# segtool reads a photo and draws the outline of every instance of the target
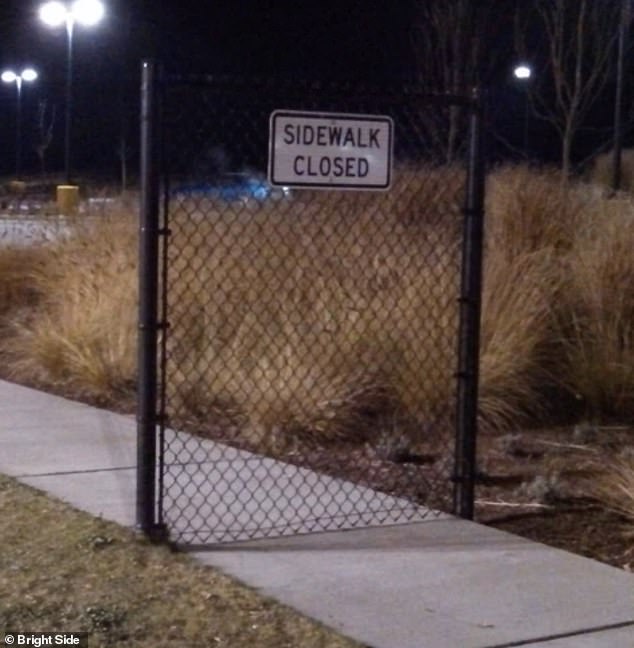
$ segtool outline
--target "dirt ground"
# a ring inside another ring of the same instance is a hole
[[[509,434],[481,433],[478,442],[478,480],[476,488],[475,515],[476,521],[630,571],[634,571],[634,521],[609,510],[597,500],[595,485],[606,473],[606,466],[617,453],[634,450],[634,429],[623,426],[595,428],[589,425],[519,431]],[[387,447],[366,445],[362,448],[324,448],[305,452],[299,463],[320,471],[367,485],[381,491],[408,498],[430,507],[449,511],[451,502],[450,467],[442,465],[438,449],[429,443],[407,448],[397,443]],[[446,490],[425,491],[420,484],[443,484]]]
[[[577,426],[570,428],[556,428],[524,431],[505,435],[482,435],[479,440],[480,476],[476,502],[477,520],[495,527],[630,571],[634,571],[634,524],[598,503],[593,495],[596,482],[604,473],[607,462],[618,453],[634,446],[634,430],[625,426],[598,428],[590,426]]]
[[[481,433],[478,442],[478,481],[476,489],[475,521],[634,572],[634,522],[610,510],[597,499],[595,485],[605,474],[610,459],[620,453],[634,449],[634,430],[626,426],[596,427],[583,425],[519,431],[510,434]],[[276,458],[355,482],[441,510],[450,510],[452,491],[450,478],[451,467],[442,464],[442,456],[448,456],[447,448],[441,453],[430,443],[408,446],[396,444],[318,447],[296,444],[290,453],[273,453]],[[197,432],[235,446],[236,440],[216,429],[215,433]],[[443,485],[425,489],[424,484]]]

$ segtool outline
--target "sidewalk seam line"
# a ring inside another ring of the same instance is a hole
[[[633,620],[622,622],[562,633],[548,635],[517,641],[512,641],[507,643],[484,646],[483,648],[513,648],[540,643],[544,643],[566,638],[570,638],[587,635],[613,630],[630,627],[634,627],[634,618]]]
[[[30,473],[15,475],[13,477],[14,479],[18,479],[34,477],[60,476],[69,475],[74,475],[95,473],[104,472],[110,472],[128,470],[136,470],[135,464],[130,466],[125,466],[106,468],[93,468],[80,470],[47,472],[41,473]]]

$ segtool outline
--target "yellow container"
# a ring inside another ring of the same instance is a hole
[[[75,185],[59,185],[57,188],[57,206],[60,213],[64,215],[72,215],[76,213],[79,205],[79,187]]]

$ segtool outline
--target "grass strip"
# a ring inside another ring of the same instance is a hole
[[[159,648],[163,647],[206,648],[218,646],[272,648],[294,647],[311,648],[352,648],[358,645],[296,612],[261,595],[215,570],[198,564],[190,557],[173,552],[164,546],[153,545],[132,531],[101,519],[94,518],[13,479],[0,475],[0,630],[19,632],[90,632],[90,647]]]

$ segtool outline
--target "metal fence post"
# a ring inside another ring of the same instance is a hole
[[[157,363],[158,317],[158,256],[159,216],[159,189],[157,119],[156,67],[152,62],[142,62],[141,104],[141,199],[139,229],[139,263],[138,364],[137,449],[136,524],[147,535],[153,535],[157,527],[156,511]]]
[[[482,262],[485,178],[482,144],[482,108],[478,91],[474,90],[470,121],[470,133],[467,190],[465,208],[460,313],[456,451],[455,466],[454,512],[464,518],[473,520],[476,473],[476,444],[478,421],[478,381],[480,322],[482,279]]]

